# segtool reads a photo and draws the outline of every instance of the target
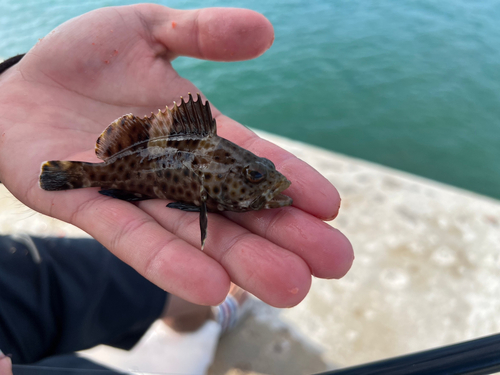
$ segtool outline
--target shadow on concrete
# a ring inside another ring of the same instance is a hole
[[[241,325],[221,338],[213,363],[208,373],[209,375],[278,374],[286,374],[291,375],[319,373],[332,368],[323,361],[319,352],[313,347],[291,333],[289,328],[283,326],[279,328],[273,327],[271,323],[259,321],[253,316],[249,316]]]

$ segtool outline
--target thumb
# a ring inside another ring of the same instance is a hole
[[[181,55],[202,59],[218,61],[237,61],[255,58],[264,53],[272,44],[274,40],[274,31],[270,21],[261,14],[247,9],[225,8],[211,8],[195,10],[177,10],[154,4],[140,4],[135,6],[146,23],[151,26],[153,39],[161,43],[166,48],[169,59]]]
[[[12,375],[12,363],[10,358],[9,357],[4,355],[2,351],[0,349],[0,375]]]

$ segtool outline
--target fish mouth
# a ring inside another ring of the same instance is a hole
[[[281,182],[271,193],[267,195],[266,200],[267,201],[264,206],[265,209],[269,209],[283,207],[292,205],[293,201],[292,198],[282,193],[285,190],[292,184],[285,177]]]
[[[292,205],[293,201],[292,198],[281,193],[279,193],[276,195],[264,205],[264,208],[269,209],[283,207]]]
[[[253,200],[248,207],[252,210],[269,209],[282,207],[292,205],[293,202],[291,197],[289,197],[281,193],[281,192],[285,190],[290,186],[291,182],[284,178],[277,183],[275,188],[270,190]]]

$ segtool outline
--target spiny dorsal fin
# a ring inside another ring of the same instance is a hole
[[[121,117],[110,124],[97,140],[95,151],[98,158],[105,160],[119,153],[148,147],[148,142],[157,139],[169,139],[182,138],[188,136],[193,139],[202,139],[216,134],[216,122],[211,113],[210,105],[207,100],[204,105],[198,93],[196,103],[189,92],[189,99],[186,103],[181,96],[181,103],[178,107],[175,101],[172,110],[167,107],[164,112],[160,111],[148,117],[140,118],[130,114]]]

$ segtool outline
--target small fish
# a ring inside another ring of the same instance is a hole
[[[206,240],[207,211],[214,212],[228,211],[241,212],[282,207],[292,205],[292,199],[281,193],[292,184],[278,171],[270,160],[260,157],[217,135],[215,120],[212,116],[209,101],[203,104],[199,93],[195,102],[190,94],[187,103],[182,98],[179,106],[174,102],[173,108],[140,118],[130,114],[119,118],[109,125],[97,140],[95,149],[97,157],[105,162],[93,163],[73,161],[47,161],[42,164],[39,184],[42,189],[52,191],[92,187],[101,187],[100,194],[128,201],[137,201],[156,198],[175,200],[166,206],[192,212],[200,212],[201,246],[202,251]]]

